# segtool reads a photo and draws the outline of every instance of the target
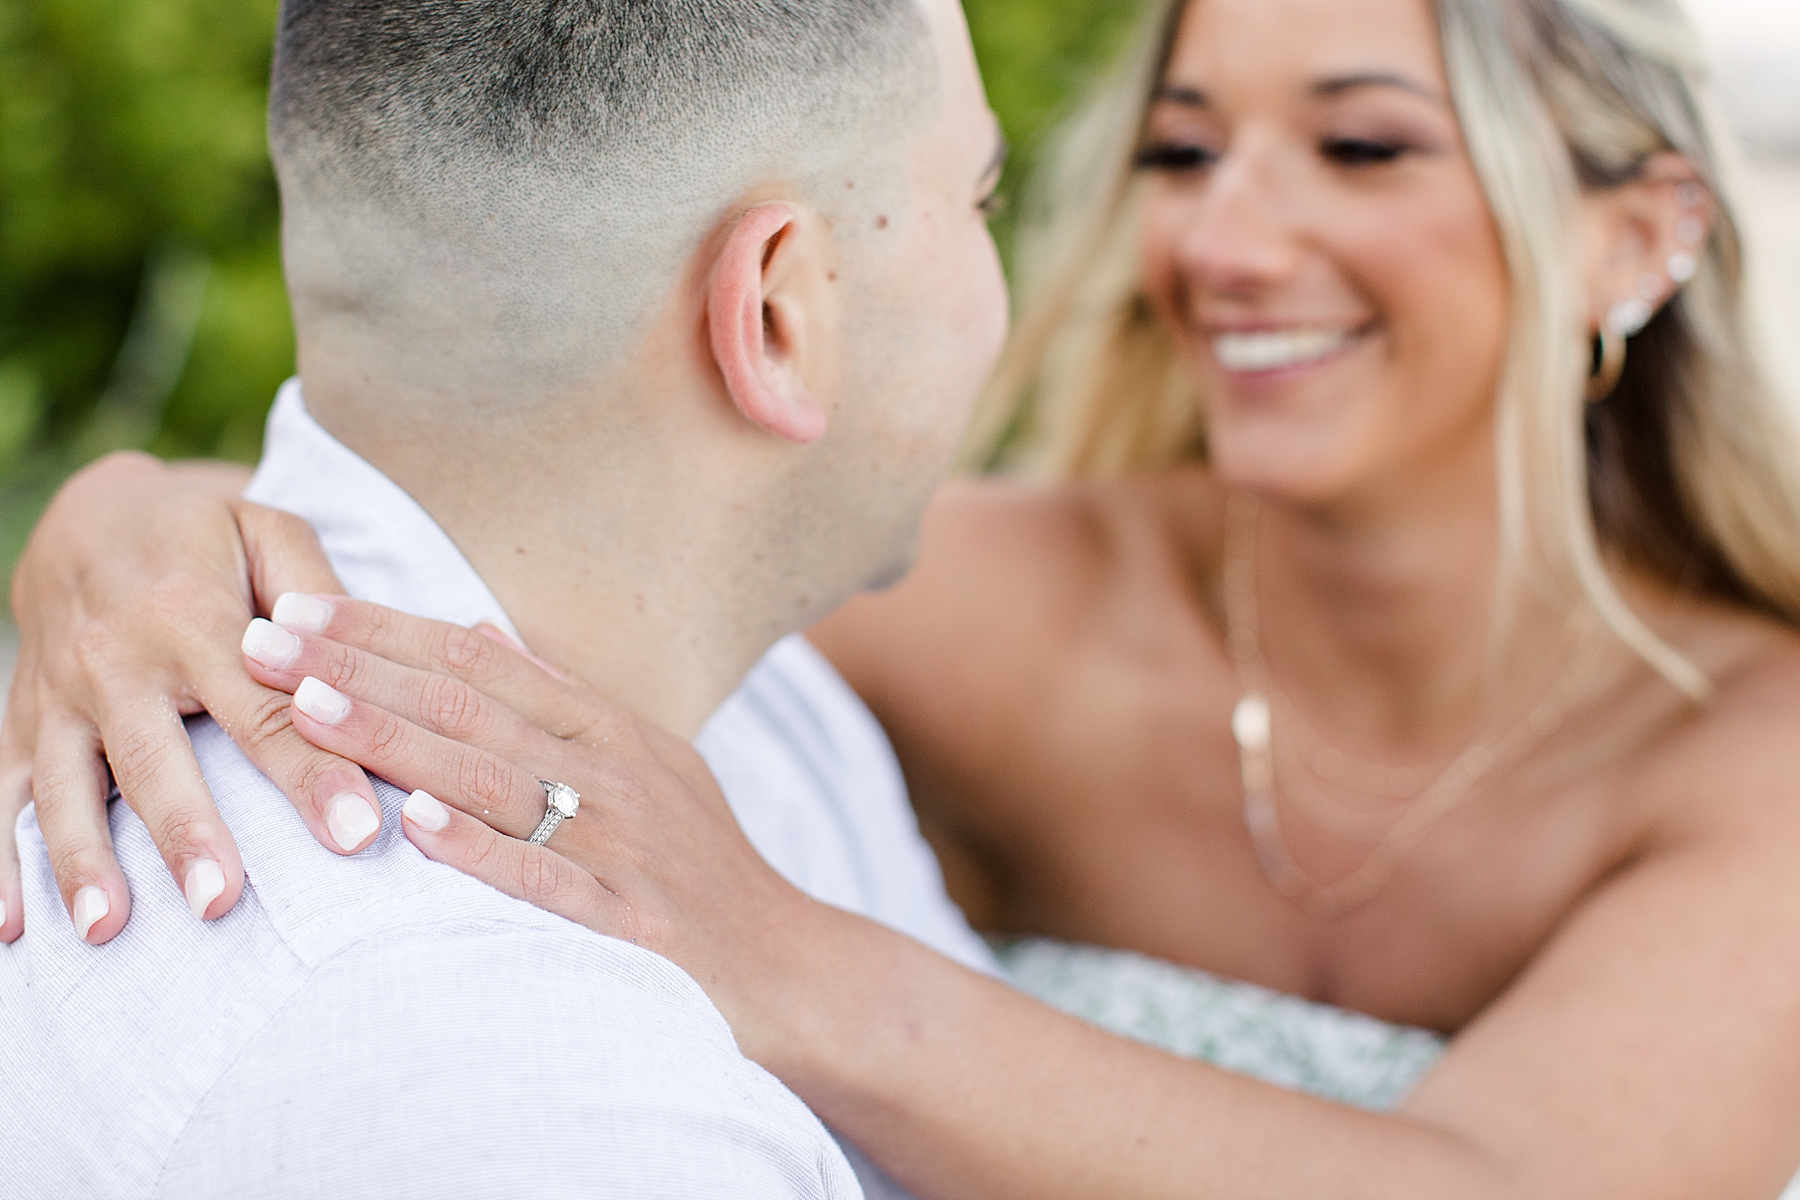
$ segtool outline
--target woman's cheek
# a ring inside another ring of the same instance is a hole
[[[1175,252],[1175,231],[1170,227],[1168,216],[1147,208],[1142,227],[1139,252],[1141,285],[1145,297],[1155,314],[1179,341],[1185,338],[1184,298],[1187,290],[1180,279]]]

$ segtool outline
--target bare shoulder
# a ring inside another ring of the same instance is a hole
[[[1029,588],[1038,600],[1081,608],[1101,594],[1140,585],[1141,573],[1166,567],[1172,557],[1185,561],[1193,557],[1193,542],[1215,541],[1222,505],[1208,476],[1196,470],[1179,470],[1130,479],[1045,486],[991,481],[967,481],[946,488],[929,514],[916,578],[928,586],[945,574],[964,577],[1001,573]]]
[[[1766,837],[1777,832],[1794,853],[1800,853],[1800,705],[1800,631],[1767,616],[1716,609],[1693,619],[1685,643],[1714,686],[1712,697],[1695,706],[1644,757],[1638,777],[1655,780],[1654,791],[1669,800],[1668,827],[1681,834]]]
[[[923,574],[950,566],[979,571],[985,564],[1010,569],[1028,565],[1050,577],[1073,577],[1106,563],[1121,538],[1149,515],[1152,490],[1140,480],[1043,484],[1000,479],[959,480],[942,489],[926,516],[919,568]]]
[[[944,487],[926,514],[916,565],[898,585],[854,600],[813,630],[812,637],[866,696],[884,691],[892,673],[922,678],[928,664],[1015,661],[1020,670],[1053,665],[1056,648],[1078,640],[1111,596],[1133,587],[1138,573],[1169,554],[1169,544],[1193,518],[1190,493],[1206,493],[1182,472],[1148,479],[1047,485],[1001,480],[963,480]],[[1016,687],[1025,682],[1009,669],[994,681]]]

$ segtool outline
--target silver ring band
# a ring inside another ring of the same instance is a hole
[[[548,810],[543,818],[528,840],[530,844],[540,846],[544,844],[565,818],[553,808]]]
[[[578,813],[580,795],[566,784],[543,779],[537,780],[545,791],[547,804],[546,813],[528,840],[533,845],[543,845],[564,820],[574,818]]]

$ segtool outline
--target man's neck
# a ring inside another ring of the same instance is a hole
[[[715,608],[716,599],[733,591],[699,556],[672,555],[661,563],[596,543],[608,540],[607,513],[594,511],[592,541],[579,545],[532,528],[523,532],[474,528],[454,519],[446,528],[499,599],[533,653],[565,669],[639,715],[683,736],[692,737],[784,629],[752,630]]]
[[[459,434],[429,439],[385,434],[329,398],[312,408],[319,422],[413,497],[447,533],[498,599],[533,653],[560,667],[640,716],[686,737],[694,734],[772,643],[791,630],[789,607],[768,596],[769,581],[744,567],[748,530],[730,528],[697,480],[693,455],[657,454],[652,447],[601,446],[591,427],[558,429],[536,424],[527,447],[503,439],[475,445]]]

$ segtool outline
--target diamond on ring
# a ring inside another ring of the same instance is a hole
[[[528,840],[535,845],[543,845],[563,820],[574,818],[578,813],[580,797],[578,793],[566,784],[539,778],[539,783],[545,790],[547,805],[545,815]]]

